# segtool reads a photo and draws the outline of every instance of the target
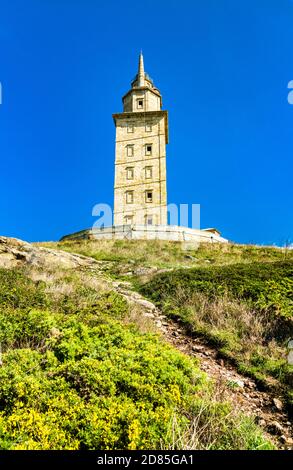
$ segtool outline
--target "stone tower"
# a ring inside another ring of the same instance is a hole
[[[123,97],[123,112],[113,115],[116,128],[116,143],[114,205],[114,225],[167,225],[166,170],[166,145],[168,141],[168,112],[162,110],[162,98],[160,93],[144,70],[143,56],[141,52],[139,59],[138,72],[131,84],[131,88]]]

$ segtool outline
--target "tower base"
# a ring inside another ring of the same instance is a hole
[[[73,234],[62,237],[60,241],[79,239],[91,239],[93,240],[107,239],[146,240],[157,240],[176,241],[193,243],[212,243],[216,242],[221,243],[228,243],[228,239],[222,238],[219,231],[215,229],[204,229],[202,230],[179,226],[159,225],[115,225],[117,226],[103,227],[99,227],[81,231]]]

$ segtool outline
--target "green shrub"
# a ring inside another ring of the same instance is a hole
[[[286,345],[289,339],[293,337],[293,283],[292,279],[293,267],[287,260],[283,262],[243,264],[172,271],[157,275],[139,288],[141,292],[156,302],[166,314],[181,320],[191,332],[195,332],[203,337],[219,350],[220,354],[228,358],[238,365],[239,370],[255,378],[265,384],[271,383],[270,376],[277,380],[282,393],[284,384],[288,396],[293,367],[287,364],[286,355]]]
[[[200,444],[204,449],[205,443],[212,448],[256,448],[261,444],[261,448],[272,448],[271,444],[264,440],[251,421],[240,442],[238,426],[244,426],[241,416],[232,418],[230,405],[213,402],[208,392],[214,393],[204,376],[191,360],[164,344],[154,335],[143,335],[132,329],[112,321],[103,328],[81,328],[72,348],[75,352],[74,357],[58,359],[60,346],[72,342],[74,335],[68,335],[66,331],[73,327],[67,323],[53,350],[42,353],[30,349],[14,350],[4,355],[4,365],[0,370],[0,449],[131,449],[168,448],[172,440],[174,417],[176,417],[176,433],[183,433],[200,409],[204,409],[206,418],[213,416],[207,437],[201,430],[202,440]],[[201,423],[202,430],[206,430],[206,419]],[[76,343],[80,346],[76,352]]]
[[[289,318],[293,316],[293,265],[289,262],[277,262],[271,263],[238,264],[216,267],[200,268],[185,270],[177,270],[170,273],[165,273],[157,275],[149,282],[142,287],[141,292],[150,297],[159,303],[173,297],[171,293],[180,288],[182,291],[182,295],[187,299],[194,292],[200,292],[205,294],[211,299],[220,297],[227,293],[236,298],[246,301],[250,304],[261,309],[271,310],[278,315]]]
[[[7,309],[0,311],[0,340],[3,350],[10,348],[25,348],[29,347],[34,348],[40,348],[44,346],[45,342],[53,328],[56,326],[56,319],[50,312],[46,311],[34,309],[30,310]]]
[[[48,300],[45,291],[46,284],[44,282],[40,281],[36,283],[32,281],[29,277],[27,277],[24,271],[20,269],[7,270],[7,269],[0,268],[0,306],[5,307],[19,308],[46,307]]]

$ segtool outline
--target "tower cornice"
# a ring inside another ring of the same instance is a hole
[[[162,100],[162,96],[158,89],[154,88],[149,88],[148,86],[145,86],[141,87],[135,87],[131,88],[128,92],[123,95],[122,100],[123,101],[127,96],[135,91],[150,91],[160,97],[161,101]]]
[[[156,111],[152,111],[134,112],[128,112],[116,113],[112,114],[113,119],[116,127],[116,120],[119,119],[131,119],[136,118],[134,119],[156,116],[164,116],[165,118],[165,128],[166,144],[170,143],[169,142],[169,138],[168,117],[168,111],[166,110],[160,110]]]

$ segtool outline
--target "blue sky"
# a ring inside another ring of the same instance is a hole
[[[292,161],[293,107],[287,103],[288,83],[293,77],[293,2],[289,0],[169,0],[124,1],[72,0],[0,0],[0,79],[3,91],[3,102],[0,108],[0,234],[25,239],[29,241],[56,240],[65,234],[93,226],[92,207],[99,202],[113,204],[114,156],[115,131],[111,114],[122,110],[121,97],[129,88],[136,71],[139,51],[143,49],[146,69],[163,95],[163,107],[169,111],[170,142],[167,148],[168,203],[201,203],[201,227],[217,226],[228,239],[243,243],[282,244],[288,239],[292,240]]]

